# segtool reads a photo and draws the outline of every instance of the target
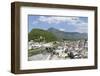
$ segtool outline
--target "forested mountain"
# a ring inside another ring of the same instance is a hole
[[[53,28],[49,28],[48,31],[53,33],[57,38],[61,40],[64,39],[66,40],[67,39],[73,40],[74,38],[74,40],[79,39],[87,39],[88,37],[87,33],[83,33],[75,32],[67,32],[61,31],[57,29]]]
[[[40,42],[43,41],[50,42],[51,41],[64,40],[73,40],[84,39],[88,39],[88,37],[87,33],[71,32],[67,32],[61,31],[57,29],[53,28],[49,28],[48,30],[38,29],[33,29],[29,32],[28,36],[28,40],[32,40]]]
[[[48,42],[52,41],[56,41],[57,40],[56,36],[52,33],[46,30],[38,29],[32,29],[31,33],[30,31],[28,35],[28,40],[33,40],[39,42],[44,41]]]

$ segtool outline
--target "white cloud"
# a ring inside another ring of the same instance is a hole
[[[80,19],[77,17],[50,17],[40,16],[39,21],[44,22],[46,22],[50,24],[54,23],[57,24],[61,22],[66,22],[73,23],[77,22],[75,21]]]
[[[61,31],[65,31],[66,30],[62,28],[58,29]]]
[[[47,16],[41,16],[35,21],[33,21],[33,25],[34,24],[41,22],[47,23],[50,24],[57,24],[61,23],[66,22],[66,26],[67,24],[73,26],[71,27],[76,27],[75,30],[77,32],[82,32],[80,33],[87,32],[88,28],[88,24],[89,23],[85,22],[78,17],[61,17]],[[61,28],[62,29],[58,29],[61,31],[65,31],[65,29]]]
[[[33,21],[32,25],[33,24],[37,24],[39,22],[37,21]]]
[[[88,29],[86,28],[78,28],[74,31],[82,33],[87,33],[88,31]]]
[[[83,23],[85,22],[81,23],[77,25],[79,27],[76,28],[76,32],[85,33],[89,32],[88,31],[88,23]]]
[[[74,26],[75,27],[76,27],[75,31],[78,32],[83,33],[87,33],[88,31],[88,23],[83,21],[79,19],[76,20],[75,18],[76,21],[72,21],[67,24],[69,24]]]

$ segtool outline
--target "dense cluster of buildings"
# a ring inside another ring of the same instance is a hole
[[[41,61],[42,59],[42,55],[43,57],[43,59],[51,60],[55,59],[53,60],[66,59],[76,59],[87,58],[88,56],[88,41],[86,40],[79,40],[69,41],[71,40],[61,41],[51,42],[47,43],[43,42],[35,42],[32,40],[30,41],[29,42],[29,48],[27,49],[43,48],[41,47],[45,48],[44,53],[43,51],[43,55],[41,53]],[[35,54],[33,57],[33,61],[35,56]],[[45,56],[46,54],[46,58],[44,58]],[[39,53],[38,55],[40,55]],[[37,59],[38,61],[38,58]]]

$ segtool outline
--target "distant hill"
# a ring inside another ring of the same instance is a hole
[[[88,37],[87,33],[83,33],[75,32],[67,32],[61,31],[57,29],[53,28],[49,28],[48,31],[52,33],[60,40],[64,39],[67,40],[67,39],[70,40],[85,39],[89,38]]]
[[[57,29],[53,28],[49,28],[48,30],[38,29],[33,29],[29,32],[28,36],[28,40],[33,40],[39,42],[44,41],[48,42],[60,40],[75,40],[84,39],[88,39],[88,37],[87,33],[83,33],[73,32],[67,32],[61,31]]]
[[[48,42],[52,41],[56,41],[57,39],[55,35],[53,33],[46,30],[38,29],[31,29],[33,30],[29,32],[28,36],[28,40],[33,40],[39,42],[44,41]]]

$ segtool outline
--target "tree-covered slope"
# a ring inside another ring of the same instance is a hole
[[[28,40],[33,40],[39,42],[44,41],[48,42],[55,41],[57,40],[56,36],[52,33],[48,31],[40,29],[33,29],[29,32],[28,36]]]
[[[75,32],[67,32],[61,31],[57,29],[53,28],[49,28],[48,31],[52,33],[60,40],[65,39],[66,41],[66,39],[70,40],[68,39],[72,40],[85,39],[89,38],[88,37],[87,33],[83,33]]]

